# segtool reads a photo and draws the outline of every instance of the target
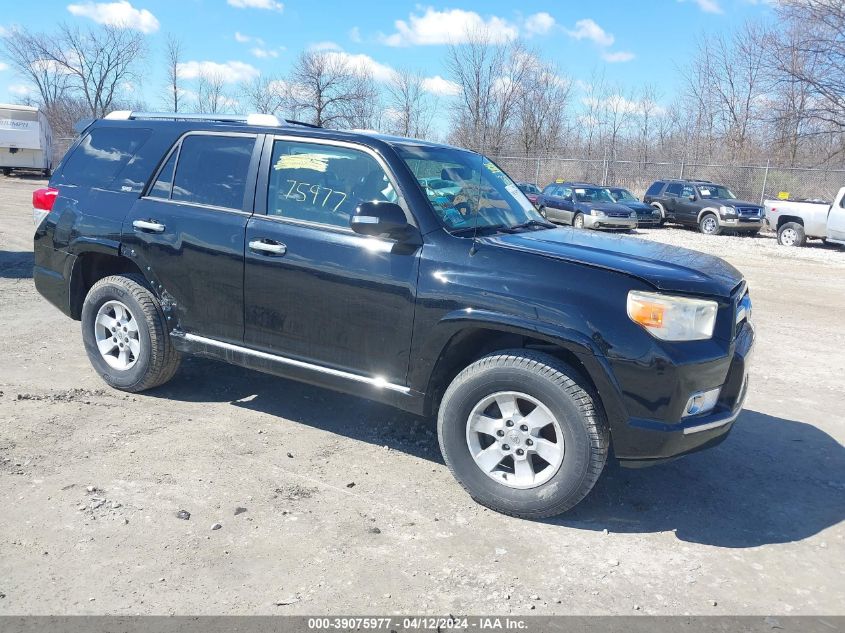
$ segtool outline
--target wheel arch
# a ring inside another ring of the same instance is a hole
[[[475,318],[446,321],[453,330],[446,339],[428,376],[425,392],[424,415],[430,415],[436,412],[445,390],[460,371],[485,355],[507,349],[529,349],[546,353],[568,364],[578,375],[572,378],[580,378],[584,386],[593,392],[612,430],[615,423],[626,418],[620,389],[613,376],[609,363],[588,337],[573,331],[561,332],[547,326],[519,322],[503,316],[500,320],[476,316]]]
[[[778,219],[776,229],[780,229],[784,224],[789,223],[795,223],[804,226],[804,220],[799,216],[788,215],[778,216]]]
[[[69,288],[69,301],[70,315],[73,319],[80,320],[82,313],[82,306],[89,291],[96,282],[108,276],[127,273],[136,273],[143,276],[142,271],[135,262],[114,252],[103,250],[88,250],[78,252],[71,273]]]
[[[697,219],[697,223],[700,223],[703,217],[708,214],[713,214],[719,221],[719,213],[717,208],[711,207],[704,207],[698,214]]]

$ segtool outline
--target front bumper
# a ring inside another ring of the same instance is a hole
[[[741,218],[743,217],[725,218],[720,216],[718,219],[720,227],[730,230],[745,231],[758,231],[763,228],[763,218]]]
[[[623,218],[611,217],[601,217],[584,214],[584,227],[591,229],[635,229],[637,226],[637,219],[628,217]]]
[[[641,467],[657,463],[714,446],[725,439],[742,411],[748,388],[748,370],[754,342],[754,329],[746,322],[737,334],[732,355],[723,381],[719,398],[714,409],[710,413],[682,418],[680,422],[672,423],[652,419],[632,417],[624,424],[613,429],[613,440],[616,457],[624,467]],[[676,398],[685,402],[688,395],[687,390]],[[695,366],[686,368],[695,376]]]

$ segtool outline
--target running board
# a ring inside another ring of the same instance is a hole
[[[325,388],[384,403],[418,415],[423,415],[426,401],[424,394],[409,387],[391,383],[382,377],[361,375],[296,359],[261,351],[235,344],[177,330],[170,333],[174,347],[181,352],[223,361],[232,364]]]

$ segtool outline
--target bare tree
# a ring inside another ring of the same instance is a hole
[[[287,89],[287,100],[289,108],[297,118],[303,118],[313,124],[325,127],[349,127],[355,122],[360,123],[365,105],[373,99],[371,82],[362,77],[360,70],[352,67],[343,57],[331,51],[317,51],[309,50],[300,54],[291,71]]]
[[[655,84],[647,83],[640,90],[636,113],[639,119],[639,154],[643,163],[649,162],[649,151],[653,143],[654,129],[656,125],[655,119],[657,118],[661,110],[658,100],[658,92]]]
[[[202,113],[215,114],[232,110],[232,104],[233,100],[226,92],[225,82],[223,77],[218,73],[201,73],[197,79],[196,88],[196,111]]]
[[[424,76],[420,73],[401,68],[393,76],[386,86],[387,104],[393,115],[388,124],[392,133],[407,137],[425,137],[429,135],[433,114],[433,110],[423,87]]]
[[[286,101],[286,90],[287,86],[285,82],[276,78],[264,76],[259,76],[241,85],[241,95],[245,103],[253,112],[278,115],[285,109]]]
[[[557,68],[544,62],[537,55],[531,55],[525,58],[526,67],[520,90],[517,108],[518,116],[518,128],[517,135],[520,149],[526,156],[547,152],[561,144],[563,138],[567,110],[571,96],[572,82],[567,78],[561,76]]]
[[[183,101],[183,91],[180,86],[181,77],[179,71],[182,58],[182,45],[180,40],[171,34],[167,36],[165,47],[165,52],[167,68],[167,85],[165,91],[166,102],[168,103],[168,107],[175,113],[179,112]]]
[[[70,74],[63,68],[48,58],[45,52],[51,45],[51,35],[35,34],[25,30],[15,28],[7,31],[2,36],[2,55],[21,76],[37,88],[40,99],[40,105],[49,111],[66,98],[70,87]]]
[[[145,42],[141,33],[129,29],[107,25],[97,29],[83,30],[62,24],[56,37],[42,42],[40,53],[43,60],[56,66],[57,71],[68,74],[74,91],[79,94],[88,106],[91,116],[102,117],[111,110],[114,102],[130,84],[141,79],[136,71],[146,51]]]

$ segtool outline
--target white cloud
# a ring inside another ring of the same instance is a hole
[[[630,61],[634,59],[635,57],[634,53],[626,51],[621,51],[613,52],[607,51],[602,53],[602,58],[606,61],[610,63],[621,63]]]
[[[629,99],[619,94],[607,96],[601,99],[594,97],[586,97],[582,99],[582,103],[587,106],[596,107],[607,111],[631,114],[639,114],[643,113],[648,105],[651,116],[662,116],[666,114],[666,109],[653,103],[647,104],[643,101]]]
[[[693,2],[705,13],[720,14],[725,13],[717,0],[690,0]],[[678,0],[678,2],[685,2],[688,0]]]
[[[313,44],[308,47],[309,50],[314,51],[341,51],[342,47],[336,43],[332,41],[321,41]]]
[[[67,9],[73,16],[85,17],[101,24],[134,29],[149,34],[157,31],[160,25],[158,19],[148,10],[134,8],[131,3],[126,0],[120,0],[116,2],[95,3],[89,2],[68,5]]]
[[[459,9],[436,10],[432,7],[427,7],[422,15],[410,14],[408,21],[396,20],[394,24],[396,32],[390,35],[381,35],[381,41],[390,46],[431,45],[442,45],[465,38],[467,32],[478,31],[486,31],[493,42],[504,42],[514,40],[518,35],[518,28],[506,20],[497,16],[490,16],[485,19],[476,12]]]
[[[608,33],[593,20],[588,18],[577,21],[573,30],[565,30],[567,34],[577,40],[587,39],[602,47],[608,47],[614,44],[615,38],[612,34]]]
[[[219,77],[226,83],[236,83],[255,78],[260,74],[258,70],[249,64],[238,61],[230,61],[223,63],[208,61],[188,61],[178,65],[177,70],[179,77],[190,80],[203,76],[210,76]]]
[[[26,96],[32,93],[32,89],[28,86],[24,84],[13,84],[9,85],[7,89],[10,94],[21,96]]]
[[[350,40],[354,43],[362,43],[362,38],[359,27],[355,26],[349,30],[348,35]]]
[[[7,70],[9,68],[8,64],[4,63],[5,62],[0,62],[0,72],[3,71]]]
[[[389,66],[378,62],[369,56],[364,54],[353,54],[342,51],[327,51],[326,54],[330,59],[334,58],[342,60],[353,69],[359,72],[368,72],[375,80],[384,82],[389,81],[395,76],[395,70]]]
[[[436,76],[424,78],[422,82],[422,88],[429,93],[442,96],[455,96],[460,94],[460,86],[456,83],[449,80],[445,79],[439,75],[434,75]]]
[[[247,43],[251,41],[252,37],[248,36],[236,31],[234,35],[235,40],[240,43]]]
[[[260,59],[275,58],[279,57],[279,52],[275,50],[261,47],[253,47],[250,51],[252,55]]]
[[[548,33],[556,24],[555,18],[546,12],[540,12],[527,17],[524,22],[524,30],[530,35],[542,35]]]
[[[268,10],[283,11],[284,7],[283,3],[272,0],[227,0],[228,4],[236,8],[250,8]]]

